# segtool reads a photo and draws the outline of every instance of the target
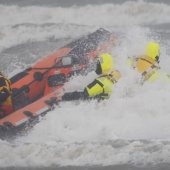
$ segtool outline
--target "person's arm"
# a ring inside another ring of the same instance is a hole
[[[77,100],[84,100],[88,98],[88,94],[86,90],[86,89],[82,92],[77,92],[79,91],[65,93],[62,97],[62,101],[66,101]]]
[[[62,99],[60,100],[64,101],[79,100],[85,100],[95,98],[93,99],[98,98],[99,98],[98,96],[103,93],[103,84],[99,83],[101,82],[99,81],[95,79],[95,80],[86,87],[83,92],[77,92],[79,91],[65,93],[62,97]]]

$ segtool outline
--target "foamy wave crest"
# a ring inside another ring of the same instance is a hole
[[[170,86],[167,84],[158,83],[154,85],[148,84],[141,86],[137,84],[138,76],[127,69],[124,63],[128,56],[138,55],[143,52],[150,37],[150,31],[142,27],[131,27],[131,25],[156,24],[169,22],[170,6],[163,4],[141,2],[127,2],[121,5],[113,5],[113,4],[67,8],[53,7],[28,7],[6,6],[0,6],[1,17],[0,20],[0,49],[28,41],[36,41],[43,40],[52,36],[57,38],[74,37],[91,32],[98,27],[104,27],[124,29],[126,25],[128,29],[120,36],[120,43],[114,47],[112,53],[117,63],[117,68],[121,70],[123,77],[118,83],[110,99],[99,103],[95,101],[67,102],[60,103],[53,111],[48,113],[26,136],[21,137],[10,143],[0,140],[0,154],[1,152],[0,163],[1,167],[6,166],[35,166],[70,165],[104,165],[125,164],[130,163],[142,165],[170,162],[170,122],[170,108],[169,104],[170,98],[169,92]],[[81,89],[97,76],[91,73],[86,77],[80,76],[75,78],[66,84],[65,88],[69,90]],[[166,51],[167,47],[160,43],[161,47],[161,63],[170,71],[168,61],[170,61]]]
[[[133,165],[140,166],[151,165],[163,163],[168,163],[170,160],[170,152],[169,154],[170,147],[170,143],[166,142],[156,141],[149,141],[145,140],[141,141],[116,140],[112,141],[111,140],[106,142],[70,143],[65,142],[61,141],[51,141],[47,143],[42,144],[38,142],[25,142],[19,141],[13,144],[7,143],[0,141],[0,143],[3,147],[0,148],[1,154],[4,156],[0,158],[1,167],[40,167],[42,166],[47,167],[66,166],[73,165],[71,166],[104,165],[131,164]]]

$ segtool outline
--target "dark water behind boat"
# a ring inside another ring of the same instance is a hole
[[[67,7],[75,5],[79,6],[90,5],[106,4],[107,3],[119,4],[129,1],[127,0],[47,0],[21,0],[0,0],[0,4],[11,5],[28,6],[36,5],[41,6],[56,6]],[[143,0],[146,2],[159,2],[169,4],[170,2],[169,0]],[[138,0],[130,0],[133,1],[140,1]]]

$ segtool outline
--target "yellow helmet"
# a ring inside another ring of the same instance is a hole
[[[150,42],[150,44],[149,42],[146,48],[146,55],[154,60],[158,62],[160,53],[160,45],[159,44],[154,42]]]
[[[112,73],[108,74],[111,76],[112,80],[117,82],[121,77],[122,76],[120,72],[118,70],[114,70],[110,72]]]
[[[108,72],[110,72],[113,67],[114,63],[113,62],[112,56],[111,55],[107,53],[102,53],[104,54],[101,54],[98,60],[96,71],[97,74],[108,74]]]

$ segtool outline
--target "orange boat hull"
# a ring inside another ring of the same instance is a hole
[[[98,30],[94,33],[98,34],[102,33],[107,34],[104,40],[99,41],[94,43],[94,47],[90,48],[84,53],[84,46],[82,54],[79,47],[79,40],[77,40],[77,47],[74,43],[70,44],[65,47],[58,50],[54,53],[42,59],[37,62],[30,68],[22,72],[11,78],[12,84],[12,88],[15,95],[16,103],[18,99],[18,103],[22,102],[23,98],[29,100],[24,104],[15,109],[16,111],[1,119],[0,122],[0,137],[2,137],[12,133],[17,132],[20,127],[26,126],[40,115],[46,114],[48,111],[52,110],[57,103],[57,91],[63,88],[64,83],[67,82],[72,75],[86,69],[89,61],[94,59],[102,52],[108,52],[109,48],[115,43],[115,39],[112,34],[105,30]],[[74,64],[64,66],[60,66],[61,59],[67,56],[69,57],[74,54],[81,58],[81,54],[84,58],[86,62],[79,62],[81,59],[78,58],[78,64],[72,63]],[[90,43],[90,39],[92,41],[95,35],[96,34],[92,33],[86,39],[82,39],[82,42]]]

